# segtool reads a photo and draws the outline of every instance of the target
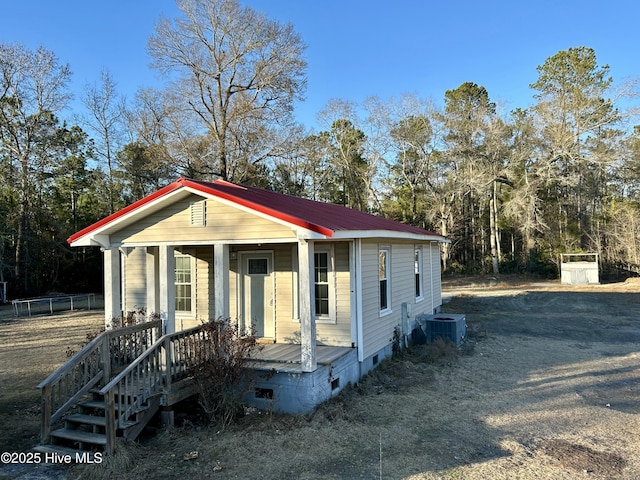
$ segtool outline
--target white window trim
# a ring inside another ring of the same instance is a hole
[[[181,310],[175,309],[175,314],[177,318],[190,318],[194,317],[195,313],[196,301],[196,268],[196,258],[192,255],[183,252],[175,251],[174,256],[175,258],[182,257],[186,257],[190,259],[191,281],[190,283],[191,287],[191,310]],[[174,278],[174,289],[176,285]],[[175,266],[174,271],[175,273]]]
[[[323,253],[327,254],[328,277],[329,313],[328,315],[315,315],[315,319],[317,323],[324,323],[333,324],[337,323],[336,306],[336,289],[335,266],[335,249],[333,244],[326,245],[316,243],[315,246],[314,254]],[[313,306],[315,312],[315,302]],[[315,270],[315,263],[313,267]]]
[[[386,316],[392,313],[392,295],[391,264],[392,266],[391,257],[391,245],[379,245],[378,252],[378,272],[379,274],[379,260],[381,251],[387,251],[385,268],[387,285],[386,283],[387,303],[386,309],[381,308],[380,287],[380,278],[378,274],[378,297],[379,316],[382,317]]]
[[[314,249],[314,253],[328,253],[328,264],[329,270],[328,274],[329,286],[329,316],[314,316],[316,322],[323,324],[337,324],[337,310],[336,306],[337,302],[335,259],[335,249],[333,244],[323,244],[315,243]],[[298,282],[299,268],[299,260],[295,247],[292,253],[292,271],[293,304],[292,321],[296,323],[300,323],[299,306],[299,286]],[[311,265],[312,272],[316,265]],[[315,304],[312,306],[315,312]]]
[[[424,258],[422,246],[416,245],[414,248],[414,291],[415,289],[415,258],[416,252],[418,255],[418,273],[420,277],[419,290],[419,294],[415,296],[416,303],[420,302],[424,300]]]

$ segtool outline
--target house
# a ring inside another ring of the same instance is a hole
[[[178,332],[212,318],[231,318],[243,328],[255,327],[255,333],[266,346],[255,359],[254,367],[263,373],[250,402],[260,408],[289,412],[307,412],[368,372],[392,352],[394,342],[404,342],[415,327],[415,315],[437,313],[441,305],[440,244],[449,240],[435,233],[340,206],[295,197],[223,181],[205,182],[182,178],[169,185],[69,237],[70,246],[100,246],[104,252],[105,324],[124,312],[142,307],[161,316],[165,333]]]

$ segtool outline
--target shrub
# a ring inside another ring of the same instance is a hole
[[[193,372],[199,391],[199,403],[207,416],[210,423],[225,427],[232,423],[244,413],[243,397],[255,387],[255,376],[253,371],[249,366],[250,358],[253,353],[260,350],[262,346],[257,343],[254,330],[248,333],[241,331],[237,323],[232,322],[228,319],[210,320],[203,324],[204,335],[196,341],[201,343],[196,348],[201,352],[200,357],[206,359],[194,366]]]

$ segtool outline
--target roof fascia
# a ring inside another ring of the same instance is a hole
[[[201,194],[209,195],[213,198],[226,200],[236,207],[246,209],[245,211],[255,214],[290,227],[291,228],[296,227],[319,233],[325,237],[331,237],[334,231],[326,227],[306,221],[292,215],[281,212],[275,209],[264,206],[232,194],[204,186],[196,182],[191,182],[188,180],[184,180],[184,186],[192,188]],[[241,189],[246,190],[245,188],[236,186]]]
[[[408,240],[431,241],[435,241],[441,243],[451,243],[451,240],[436,234],[419,234],[415,233],[389,230],[341,230],[334,233],[333,238],[336,239],[373,238],[383,238]]]
[[[109,238],[109,231],[120,224],[134,216],[141,215],[147,210],[158,205],[169,201],[174,197],[184,191],[178,187],[162,195],[153,198],[147,197],[145,202],[136,206],[135,208],[129,208],[136,205],[137,202],[113,214],[77,233],[68,239],[70,246],[85,246],[96,245],[90,242],[95,238],[101,237],[100,243],[103,247],[104,238]]]
[[[229,206],[250,214],[279,224],[289,228],[296,233],[297,238],[314,239],[324,239],[329,238],[333,235],[333,231],[315,224],[308,223],[285,214],[278,215],[278,211],[264,207],[256,206],[251,202],[247,202],[239,201],[233,197],[225,195],[221,196],[218,191],[212,191],[189,187],[184,187],[191,192],[218,202],[224,205]]]

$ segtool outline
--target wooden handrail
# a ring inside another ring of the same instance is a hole
[[[187,376],[192,368],[204,361],[202,340],[207,336],[202,325],[185,330],[165,335],[160,338],[101,389],[99,393],[104,396],[106,425],[105,424],[106,441],[105,452],[111,454],[114,450],[117,429],[126,427],[131,416],[143,409],[143,405],[152,397],[170,391],[172,382]]]
[[[59,368],[37,386],[42,392],[41,430],[40,435],[42,444],[48,443],[52,426],[60,420],[71,407],[84,395],[102,381],[107,382],[111,374],[115,370],[125,365],[120,362],[127,361],[133,353],[139,355],[150,346],[161,331],[162,321],[157,320],[103,332],[91,341]],[[127,352],[114,356],[113,352],[121,353],[123,348]]]

